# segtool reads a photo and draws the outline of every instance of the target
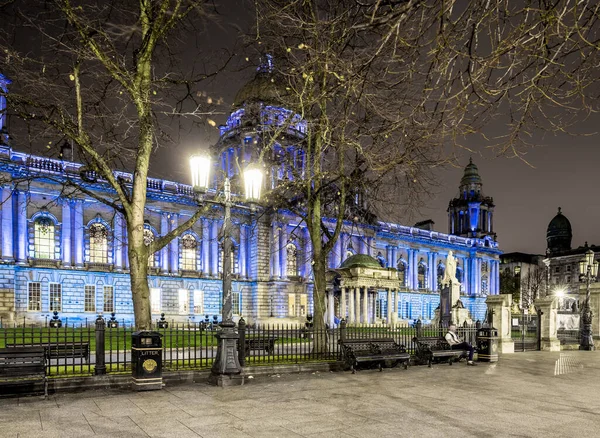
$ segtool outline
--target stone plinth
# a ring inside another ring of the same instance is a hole
[[[560,351],[560,342],[557,336],[557,320],[558,298],[554,296],[550,296],[545,298],[540,298],[534,301],[535,306],[538,310],[538,324],[540,324],[541,330],[541,343],[540,348],[544,351]]]

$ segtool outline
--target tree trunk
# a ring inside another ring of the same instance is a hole
[[[320,238],[317,246],[313,241],[313,259],[314,263],[313,267],[314,287],[313,291],[314,311],[314,328],[315,332],[314,341],[314,353],[327,353],[328,347],[325,319],[326,281],[326,266],[325,257],[321,245]]]
[[[148,247],[144,244],[143,233],[143,219],[140,224],[134,227],[128,227],[129,240],[128,243],[128,254],[130,266],[130,278],[136,328],[139,330],[150,330],[152,322],[151,310],[150,293],[147,277],[148,273]]]

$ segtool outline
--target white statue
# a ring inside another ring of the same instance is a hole
[[[446,260],[446,265],[444,275],[442,279],[442,286],[445,287],[450,284],[461,285],[456,277],[456,273],[457,265],[456,259],[453,255],[452,250],[449,250]]]

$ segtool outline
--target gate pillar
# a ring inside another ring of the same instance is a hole
[[[534,304],[538,310],[538,323],[540,326],[540,349],[544,351],[560,351],[560,342],[557,336],[557,321],[558,299],[554,296],[548,296],[548,297],[536,299]]]
[[[492,322],[493,327],[498,330],[498,346],[499,352],[503,354],[514,353],[514,342],[511,336],[511,316],[512,296],[507,294],[501,294],[499,295],[489,295],[486,300],[486,304],[489,312],[492,312],[493,317]]]

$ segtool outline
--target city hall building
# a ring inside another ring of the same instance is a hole
[[[0,245],[0,315],[3,324],[18,322],[43,324],[57,310],[64,324],[92,321],[97,315],[115,313],[117,320],[133,323],[133,309],[128,271],[126,226],[120,214],[91,197],[70,194],[62,182],[69,180],[106,196],[111,190],[108,184],[80,163],[26,154],[8,145],[6,129],[0,137],[1,226]],[[398,320],[432,320],[439,303],[439,290],[447,254],[451,249],[457,259],[457,276],[461,284],[461,300],[474,320],[484,320],[486,295],[499,294],[499,251],[493,228],[493,200],[483,195],[481,177],[472,161],[465,168],[457,197],[448,204],[448,235],[434,230],[430,220],[411,226],[381,222],[345,225],[328,262],[333,280],[328,290],[328,318],[333,324],[333,315],[350,317],[350,300],[359,311],[358,321],[366,323],[386,322],[394,312]],[[286,211],[260,211],[255,214],[234,208],[232,216],[233,240],[233,313],[251,322],[304,322],[313,311],[310,238],[301,220]],[[221,209],[215,207],[180,237],[149,258],[152,318],[156,319],[163,313],[168,321],[197,322],[216,315],[220,319],[222,292]],[[281,153],[292,154],[298,169],[305,167],[302,145],[306,130],[305,122],[285,108],[276,105],[266,73],[259,71],[255,78],[240,90],[235,101],[234,110],[220,132],[220,140],[212,148],[222,175],[236,176],[235,160],[249,154],[258,143],[257,134],[291,119]],[[198,207],[191,185],[180,182],[148,178],[145,236],[149,241],[169,232],[190,217]],[[287,175],[274,168],[265,184],[272,186]],[[130,173],[114,171],[125,186],[133,180]]]

